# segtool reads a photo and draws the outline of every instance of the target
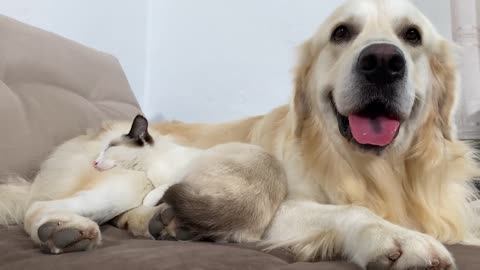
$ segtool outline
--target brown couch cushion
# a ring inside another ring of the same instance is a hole
[[[13,227],[8,230],[0,228],[0,270],[32,269],[41,270],[74,270],[97,269],[112,270],[133,269],[137,270],[146,269],[150,270],[159,269],[165,270],[176,269],[194,269],[217,270],[223,269],[234,270],[256,269],[263,270],[308,270],[312,269],[321,270],[355,270],[360,268],[345,262],[291,263],[293,258],[289,253],[278,251],[272,254],[260,252],[251,247],[245,247],[238,245],[218,245],[207,243],[188,243],[134,239],[126,232],[109,226],[102,227],[104,242],[103,246],[89,252],[58,255],[45,255],[35,248],[30,240],[19,227]],[[464,270],[480,270],[480,248],[458,246],[448,247],[456,257],[459,269]]]
[[[6,17],[0,16],[0,166],[0,174],[15,173],[30,178],[38,169],[39,164],[53,147],[66,140],[83,133],[90,127],[98,127],[104,119],[129,119],[139,112],[139,107],[130,89],[126,78],[117,60],[111,56],[80,45],[64,38],[20,23]]]

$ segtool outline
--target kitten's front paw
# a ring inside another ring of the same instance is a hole
[[[166,191],[169,187],[169,185],[162,185],[158,187],[149,192],[145,197],[143,201],[143,206],[153,207],[159,205]]]

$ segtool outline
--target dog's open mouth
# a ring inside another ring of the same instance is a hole
[[[339,113],[332,97],[331,103],[337,117],[340,133],[346,138],[367,149],[382,149],[393,143],[400,129],[401,121],[397,114],[385,104],[381,102],[372,102],[355,112],[345,116]]]

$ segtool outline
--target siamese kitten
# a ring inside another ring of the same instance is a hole
[[[144,206],[156,206],[161,200],[173,210],[173,217],[169,219],[160,235],[188,241],[184,238],[208,238],[218,241],[250,242],[260,240],[277,208],[286,196],[287,188],[286,176],[282,166],[278,160],[258,146],[239,143],[231,143],[219,145],[206,150],[178,145],[172,138],[148,129],[148,120],[139,114],[134,120],[128,133],[110,141],[94,162],[94,166],[99,170],[107,170],[117,167],[144,172],[155,187],[144,199]],[[179,237],[179,231],[190,232]]]

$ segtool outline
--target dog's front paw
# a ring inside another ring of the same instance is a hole
[[[378,225],[366,229],[362,234],[362,243],[357,243],[352,260],[368,270],[382,270],[386,269],[397,270],[452,270],[456,269],[454,259],[447,249],[438,241],[432,237],[421,233],[409,230],[396,226],[386,226]]]

